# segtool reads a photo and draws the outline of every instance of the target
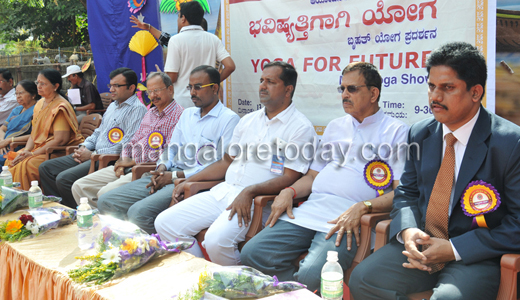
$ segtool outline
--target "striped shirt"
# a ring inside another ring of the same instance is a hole
[[[168,144],[178,121],[184,109],[173,100],[161,113],[156,107],[151,108],[145,115],[141,123],[139,128],[129,143],[123,146],[122,158],[129,157],[133,158],[136,164],[147,162],[156,162],[159,158],[164,149]]]
[[[113,101],[108,107],[103,117],[100,127],[97,128],[92,135],[87,138],[84,143],[80,144],[84,146],[91,151],[95,150],[99,154],[120,154],[122,149],[122,145],[129,142],[137,130],[143,117],[147,111],[146,107],[142,104],[135,94],[121,104],[117,101]],[[123,132],[123,136],[120,141],[115,143],[109,139],[109,133],[118,128]]]

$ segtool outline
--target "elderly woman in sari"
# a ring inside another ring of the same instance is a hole
[[[34,106],[41,97],[38,93],[36,84],[32,81],[26,80],[22,80],[16,85],[15,92],[17,101],[20,106],[14,108],[4,123],[0,128],[0,163],[2,166],[5,162],[3,155],[8,152],[10,143],[15,142],[27,142],[31,133],[33,112]],[[16,151],[22,148],[21,146],[14,151]]]
[[[57,71],[53,69],[45,69],[39,72],[36,83],[38,88],[38,94],[43,98],[35,105],[32,123],[32,131],[25,148],[19,151],[15,159],[11,161],[7,160],[5,164],[10,167],[9,170],[13,176],[13,181],[21,182],[21,187],[27,191],[30,187],[30,182],[39,179],[38,168],[41,163],[45,160],[47,147],[78,145],[84,140],[78,129],[78,123],[72,107],[61,92],[62,84],[61,74]]]

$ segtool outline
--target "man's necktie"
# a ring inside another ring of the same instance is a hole
[[[454,179],[455,161],[455,156],[454,145],[457,140],[452,133],[446,134],[446,146],[444,155],[429,201],[426,214],[425,229],[426,233],[433,237],[449,240],[448,230],[449,214],[449,207],[452,188]],[[431,266],[432,270],[430,273],[434,273],[440,270],[444,267],[444,262]],[[427,249],[429,245],[424,245],[423,250]]]

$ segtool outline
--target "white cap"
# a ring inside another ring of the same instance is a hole
[[[77,65],[71,65],[67,67],[67,71],[65,75],[62,76],[62,78],[65,78],[72,74],[80,73],[82,72],[80,67]]]
[[[31,181],[31,186],[38,186],[38,181]]]
[[[327,254],[327,261],[338,261],[338,252],[336,251],[328,251]]]
[[[80,198],[80,204],[88,204],[88,198],[87,197],[84,197]]]
[[[2,166],[2,171],[4,171],[8,170],[9,167],[7,166]]]

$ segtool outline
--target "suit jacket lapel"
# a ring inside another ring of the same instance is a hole
[[[431,134],[429,137],[424,140],[423,145],[424,149],[422,153],[423,153],[421,166],[421,171],[424,177],[424,181],[425,195],[431,195],[432,189],[438,173],[441,164],[442,156],[443,137],[442,126],[439,122],[434,122],[428,126]],[[429,196],[424,200],[429,201]]]
[[[487,144],[485,142],[491,132],[490,119],[489,112],[481,106],[480,114],[470,136],[460,168],[455,188],[454,199],[452,204],[452,208],[460,202],[458,201],[467,185],[472,179],[480,168],[487,154],[488,148]]]

